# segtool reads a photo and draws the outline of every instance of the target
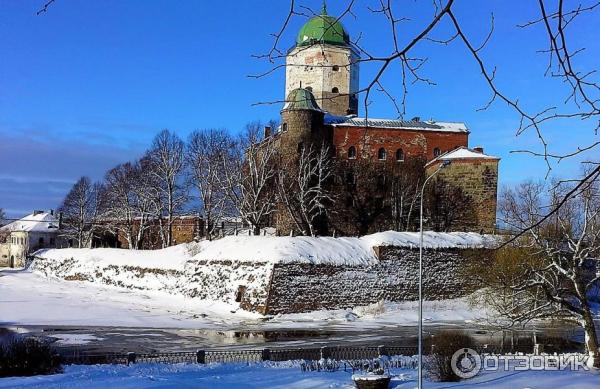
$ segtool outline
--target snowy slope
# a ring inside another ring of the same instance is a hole
[[[97,267],[103,267],[111,265],[161,269],[183,270],[185,263],[191,259],[199,261],[223,260],[245,262],[301,263],[347,265],[366,265],[376,263],[377,259],[373,250],[375,246],[393,246],[417,248],[419,244],[419,234],[415,232],[405,232],[388,231],[360,237],[283,237],[261,236],[229,236],[218,240],[180,245],[160,250],[89,249],[50,249],[38,251],[35,257],[57,261],[71,259]],[[496,236],[461,232],[443,233],[429,231],[424,233],[424,247],[429,249],[493,247],[499,240]]]
[[[203,242],[194,260],[226,260],[246,262],[306,263],[319,264],[348,265],[368,265],[378,262],[372,247],[381,246],[394,246],[414,248],[419,247],[419,234],[415,232],[405,232],[387,231],[357,238],[353,237],[343,237],[339,238],[325,237],[280,237],[258,236],[230,236],[213,242]],[[432,232],[424,232],[424,247],[430,249],[459,248],[473,248],[492,247],[498,242],[498,238],[494,236],[460,232],[444,233]]]
[[[194,244],[182,244],[175,246],[158,250],[133,250],[106,248],[88,249],[66,248],[68,249],[44,249],[35,253],[36,257],[52,261],[60,261],[73,258],[82,263],[87,263],[96,267],[101,267],[110,265],[123,266],[132,266],[144,268],[182,270],[186,261],[191,259],[190,249]]]

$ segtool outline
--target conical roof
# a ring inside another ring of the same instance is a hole
[[[286,102],[283,109],[286,110],[311,110],[322,111],[317,103],[315,98],[313,94],[308,90],[303,88],[298,88],[291,91],[286,98]]]

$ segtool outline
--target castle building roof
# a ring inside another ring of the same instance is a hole
[[[288,94],[283,110],[309,110],[322,111],[322,110],[317,103],[315,98],[313,94],[308,90],[303,88],[294,89]]]
[[[448,122],[426,121],[422,121],[417,118],[412,120],[388,119],[369,118],[359,117],[353,115],[347,116],[336,116],[327,114],[325,117],[325,124],[334,126],[350,126],[395,129],[404,129],[443,132],[449,132],[470,133],[465,123],[460,122]]]
[[[468,148],[463,146],[447,152],[443,154],[428,162],[426,166],[430,165],[438,161],[454,160],[465,159],[472,159],[499,160],[501,158],[485,154],[481,151],[472,150]]]
[[[300,30],[297,36],[296,43],[297,46],[308,46],[313,44],[322,43],[345,46],[350,44],[350,40],[349,36],[341,23],[338,19],[327,14],[326,7],[324,3],[321,14],[315,16],[308,20]]]

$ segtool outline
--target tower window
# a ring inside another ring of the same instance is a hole
[[[332,93],[339,93],[339,91],[338,87],[333,87],[332,89]]]
[[[335,65],[332,67],[332,71],[336,71],[335,72],[339,71],[339,66]]]
[[[356,148],[354,146],[350,146],[348,150],[348,158],[351,159],[355,159],[356,157]]]
[[[378,151],[377,155],[379,160],[385,160],[387,156],[387,152],[386,152],[385,148],[380,148]]]
[[[437,157],[441,155],[441,151],[440,149],[436,147],[433,151],[434,157]]]
[[[401,148],[396,151],[396,161],[400,162],[403,161],[404,161],[404,153],[402,149]]]
[[[287,131],[288,127],[287,123],[283,123],[282,126],[282,130],[283,132]]]

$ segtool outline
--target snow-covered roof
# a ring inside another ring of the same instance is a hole
[[[430,120],[431,121],[409,120],[410,121],[395,119],[362,118],[354,115],[346,116],[337,116],[326,114],[324,120],[325,124],[336,126],[346,126],[369,127],[379,128],[402,129],[418,130],[423,131],[450,132],[455,132],[468,133],[469,131],[465,124],[461,122],[441,122]]]
[[[0,228],[0,231],[10,231],[39,232],[50,232],[58,230],[58,218],[50,212],[34,212],[20,219],[6,225]]]
[[[499,160],[500,158],[469,149],[463,146],[453,150],[440,155],[431,161],[426,165],[428,165],[440,160],[446,160],[469,159],[478,159]]]

